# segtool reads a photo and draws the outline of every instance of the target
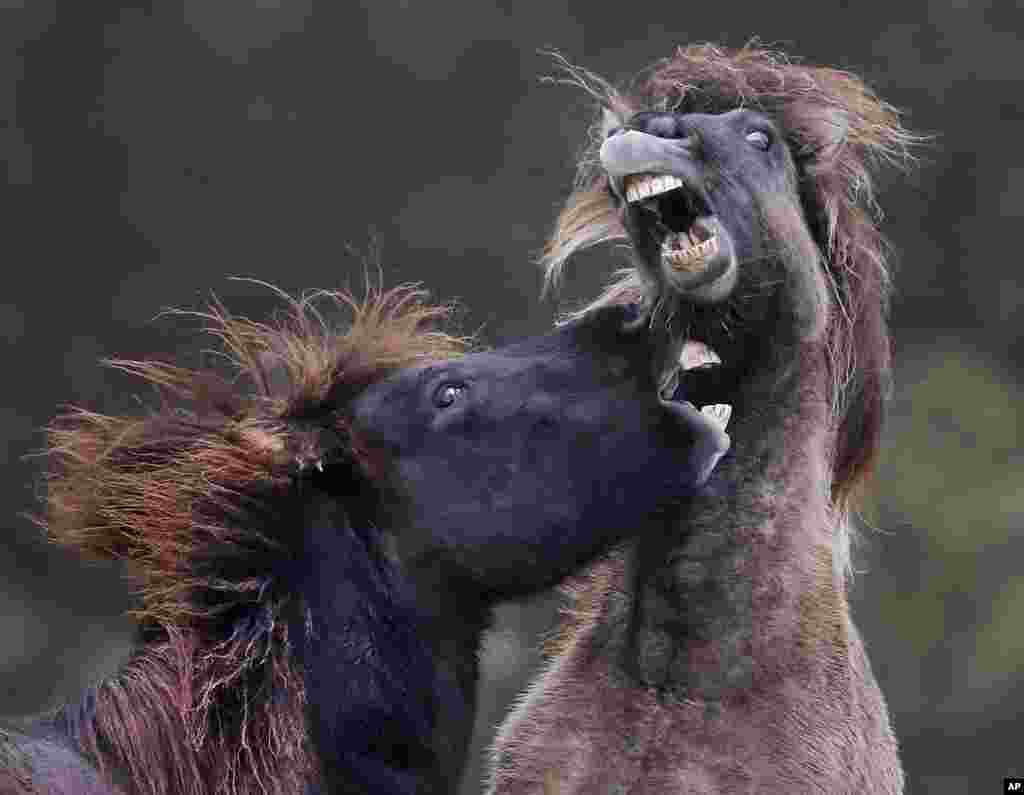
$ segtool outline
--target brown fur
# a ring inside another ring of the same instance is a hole
[[[757,293],[758,280],[796,274],[803,290],[824,290],[814,334],[765,326],[760,333],[785,344],[751,365],[751,374],[734,396],[733,455],[720,465],[722,496],[695,500],[677,525],[667,526],[664,540],[643,538],[599,563],[567,590],[572,603],[548,664],[498,734],[489,791],[494,795],[579,795],[592,792],[670,793],[899,793],[904,781],[887,712],[847,605],[848,514],[877,457],[891,359],[886,319],[889,277],[870,174],[882,163],[904,164],[909,146],[920,140],[901,125],[898,114],[852,74],[795,63],[780,53],[750,46],[737,50],[697,44],[680,49],[645,72],[631,88],[622,92],[597,76],[565,63],[569,81],[585,88],[605,109],[579,166],[576,190],[569,197],[541,259],[553,284],[570,254],[606,240],[629,239],[596,154],[605,129],[642,110],[714,113],[747,106],[769,114],[784,133],[796,170],[798,208],[758,196],[769,241],[797,244],[776,247],[777,263],[746,263],[747,295]],[[638,268],[624,270],[593,306],[650,298],[651,287]],[[742,322],[713,306],[694,308],[695,316]]]
[[[362,303],[347,293],[318,292],[291,303],[289,316],[272,326],[232,317],[217,303],[205,317],[239,371],[234,381],[161,363],[116,361],[111,363],[164,389],[169,402],[162,411],[141,419],[109,416],[72,409],[51,426],[46,528],[53,541],[87,555],[124,561],[138,582],[139,607],[134,611],[146,642],[121,671],[94,687],[93,704],[73,730],[87,759],[130,792],[148,795],[297,795],[304,792],[314,763],[304,724],[302,679],[288,651],[286,611],[294,608],[267,578],[272,559],[287,553],[289,539],[279,537],[272,505],[291,488],[294,473],[334,453],[339,443],[359,456],[359,446],[337,413],[322,416],[324,406],[345,406],[345,399],[401,367],[464,353],[468,341],[430,329],[448,310],[425,303],[425,294],[411,286],[384,292],[372,289]],[[240,609],[261,614],[261,630],[241,636],[227,635],[227,617]],[[332,333],[316,306],[325,302],[352,315],[346,334]]]

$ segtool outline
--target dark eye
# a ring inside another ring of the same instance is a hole
[[[441,385],[436,389],[433,399],[434,405],[438,408],[447,408],[451,406],[463,395],[468,391],[467,385],[460,383],[446,383]]]
[[[768,132],[761,130],[752,130],[746,134],[746,141],[757,148],[763,150],[768,150],[771,144],[771,137]]]

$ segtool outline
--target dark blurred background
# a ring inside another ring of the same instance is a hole
[[[552,47],[604,76],[621,81],[679,43],[710,39],[737,46],[755,35],[807,59],[856,71],[905,112],[908,126],[935,136],[913,174],[884,178],[880,190],[899,264],[894,309],[898,377],[881,471],[858,549],[854,605],[902,745],[911,793],[995,792],[1003,775],[1024,774],[1022,700],[1024,696],[1024,411],[1022,405],[1024,278],[1018,252],[1024,221],[1024,61],[1021,8],[1004,0],[819,1],[815,3],[503,2],[268,0],[0,0],[0,345],[3,532],[0,536],[0,715],[23,715],[66,698],[125,658],[131,629],[119,616],[129,597],[116,570],[73,560],[45,547],[23,513],[34,508],[39,462],[24,456],[42,445],[40,430],[62,402],[115,411],[152,397],[95,362],[102,356],[182,355],[191,364],[203,359],[194,321],[158,315],[164,307],[200,308],[213,290],[235,311],[261,317],[276,306],[266,290],[227,276],[253,276],[289,290],[362,284],[366,258],[382,262],[386,284],[422,280],[440,300],[459,299],[464,327],[491,343],[548,329],[558,306],[539,300],[540,276],[531,262],[570,183],[592,109],[580,91],[539,82],[553,67],[537,50]],[[486,648],[479,749],[537,658],[535,635],[553,620],[552,596],[505,609]],[[610,250],[578,259],[564,298],[591,297],[622,256]],[[480,765],[473,763],[465,792],[476,792]]]

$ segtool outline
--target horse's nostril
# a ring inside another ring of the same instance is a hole
[[[644,111],[634,115],[626,125],[630,128],[651,135],[663,138],[681,138],[686,136],[679,114],[669,112],[649,111]]]
[[[667,115],[665,116],[655,117],[649,124],[648,133],[659,137],[668,138],[682,137],[676,120],[673,116]]]

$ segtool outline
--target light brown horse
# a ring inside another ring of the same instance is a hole
[[[684,356],[706,364],[681,375],[692,399],[726,419],[733,446],[709,482],[715,495],[697,497],[665,522],[663,534],[646,534],[595,566],[569,590],[574,601],[555,653],[500,731],[493,753],[489,795],[697,794],[900,793],[904,780],[888,712],[848,607],[849,512],[876,455],[891,361],[886,319],[888,277],[871,184],[874,166],[903,162],[916,138],[901,125],[897,113],[850,73],[795,63],[782,54],[753,47],[736,50],[704,45],[681,48],[621,92],[599,77],[566,64],[568,81],[585,88],[605,113],[545,252],[549,278],[555,280],[570,253],[607,240],[628,240],[634,263],[590,310],[624,301],[646,301],[641,320],[689,339]]]

